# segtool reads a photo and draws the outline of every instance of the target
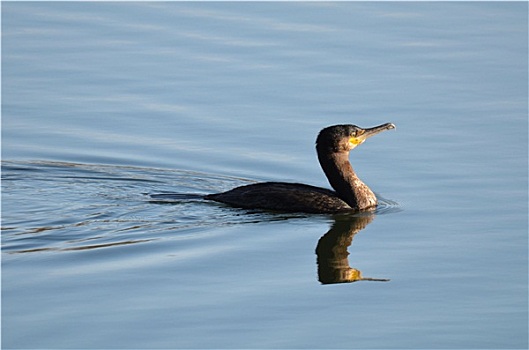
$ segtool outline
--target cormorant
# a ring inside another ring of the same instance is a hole
[[[336,125],[327,127],[321,130],[316,141],[316,149],[320,164],[330,184],[335,191],[323,188],[298,183],[268,182],[246,185],[221,193],[206,195],[205,199],[225,203],[236,207],[252,209],[261,209],[288,212],[323,213],[332,213],[352,211],[363,211],[373,209],[377,206],[377,198],[367,185],[360,180],[354,171],[349,160],[349,152],[370,137],[386,130],[395,129],[395,124],[387,123],[375,127],[363,129],[355,125]]]

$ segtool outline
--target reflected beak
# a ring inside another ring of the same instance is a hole
[[[355,145],[355,146],[360,144],[362,143],[367,139],[375,135],[387,130],[395,129],[397,127],[392,123],[386,123],[381,125],[377,126],[371,128],[363,129],[363,132],[355,137],[351,137],[350,139],[350,143]]]

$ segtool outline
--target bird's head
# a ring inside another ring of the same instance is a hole
[[[316,141],[316,146],[318,150],[335,153],[338,152],[348,152],[364,142],[368,138],[386,130],[395,129],[395,125],[391,123],[386,123],[381,125],[370,128],[363,129],[355,125],[347,124],[330,126],[321,130]]]

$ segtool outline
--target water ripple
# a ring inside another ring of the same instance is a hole
[[[121,166],[111,166],[56,162],[4,162],[2,164],[2,190],[4,202],[10,202],[9,207],[3,207],[2,250],[7,253],[53,252],[100,249],[133,244],[145,244],[156,240],[179,239],[188,232],[207,227],[219,227],[239,224],[278,221],[309,217],[303,214],[277,214],[248,210],[235,210],[220,204],[201,200],[201,195],[230,188],[250,182],[245,179],[193,172]],[[176,201],[173,195],[163,194],[178,191],[181,195]],[[160,193],[159,198],[152,200],[149,193]],[[201,233],[194,232],[195,237]]]

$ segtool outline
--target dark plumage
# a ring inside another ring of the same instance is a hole
[[[377,200],[373,192],[357,177],[348,159],[349,152],[368,138],[383,131],[396,128],[393,124],[388,123],[373,128],[363,129],[353,125],[338,125],[327,127],[320,131],[316,141],[316,148],[320,164],[330,183],[335,191],[308,185],[295,183],[273,182],[258,183],[239,187],[222,193],[208,195],[204,198],[243,208],[272,210],[288,212],[327,213],[368,210],[377,206]]]

